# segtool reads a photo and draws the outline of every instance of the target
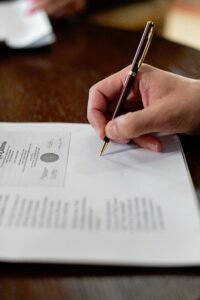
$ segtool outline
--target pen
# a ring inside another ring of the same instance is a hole
[[[153,36],[155,24],[151,21],[148,21],[145,27],[141,38],[137,49],[131,65],[130,69],[128,73],[120,96],[114,112],[112,116],[112,120],[113,119],[120,115],[124,106],[128,96],[131,88],[133,85],[138,71],[145,58]],[[103,145],[100,152],[100,156],[103,154],[110,140],[109,138],[105,136]]]

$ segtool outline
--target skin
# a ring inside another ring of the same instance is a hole
[[[81,11],[85,8],[86,4],[86,0],[30,0],[31,4],[31,8],[29,9],[29,13],[32,13],[38,10],[39,9],[45,9],[49,16],[58,17],[60,17],[66,15],[71,15],[77,13]]]
[[[130,66],[127,67],[92,86],[89,93],[87,116],[90,123],[94,128],[101,139],[104,139],[105,135],[115,142],[122,142],[126,143],[132,141],[141,147],[155,151],[161,151],[162,146],[160,140],[153,134],[158,132],[177,133],[196,134],[200,134],[200,80],[196,80],[184,77],[158,69],[149,65],[143,64],[138,73],[135,84],[133,86],[127,100],[127,106],[128,112],[112,120],[111,119],[112,113],[118,99]],[[143,106],[143,109],[135,110],[134,107],[138,103]]]

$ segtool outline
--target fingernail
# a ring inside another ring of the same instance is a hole
[[[34,13],[36,10],[35,8],[31,8],[27,10],[27,14],[31,14],[30,15]]]
[[[130,141],[130,139],[124,139],[122,140],[117,140],[118,143],[123,144],[128,144]]]
[[[159,152],[160,148],[158,144],[154,143],[156,144],[152,143],[148,143],[148,145],[147,145],[150,150],[154,151]]]
[[[97,132],[98,136],[102,139],[104,139],[105,135],[105,134],[104,130],[100,129],[98,129]]]

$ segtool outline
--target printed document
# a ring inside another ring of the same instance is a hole
[[[99,153],[102,143],[96,135],[92,127],[88,124],[30,123],[0,123],[0,261],[23,262],[74,263],[122,265],[155,266],[187,266],[200,264],[200,219],[198,202],[178,137],[174,135],[160,135],[164,151],[158,153],[139,148],[131,143],[127,145],[110,143],[104,155],[100,157]]]

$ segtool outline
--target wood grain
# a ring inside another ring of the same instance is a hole
[[[68,24],[64,22],[55,24],[55,29],[57,36],[57,43],[51,47],[38,50],[19,51],[0,49],[0,121],[21,122],[87,122],[86,113],[88,90],[93,83],[129,64],[141,34],[93,26],[85,24]],[[185,268],[173,269],[101,267],[93,266],[12,264],[6,263],[0,263],[0,300],[104,300],[120,300],[124,299],[155,300],[160,299],[165,300],[200,300],[200,268]],[[200,78],[200,55],[198,51],[169,42],[159,37],[155,37],[148,55],[147,61],[155,66],[187,76]],[[198,137],[186,137],[182,140],[190,169],[196,189],[200,188],[200,142]]]

